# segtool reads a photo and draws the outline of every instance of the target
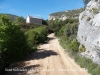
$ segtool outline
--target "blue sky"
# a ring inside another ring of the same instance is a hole
[[[0,0],[0,13],[7,13],[16,15],[21,16],[23,16],[25,19],[28,14],[32,16],[35,16],[40,17],[44,19],[47,19],[49,14],[52,13],[62,11],[75,9],[80,8],[84,6],[83,4],[83,0]]]

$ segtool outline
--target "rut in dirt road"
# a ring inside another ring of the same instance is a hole
[[[59,39],[55,37],[54,34],[50,34],[48,37],[50,38],[50,41],[47,43],[40,46],[37,51],[29,55],[24,61],[20,62],[17,64],[11,67],[15,67],[16,68],[12,71],[7,72],[7,74],[5,75],[91,75],[87,73],[87,71],[81,68],[75,63],[73,59],[72,59],[66,54],[65,54],[64,50],[60,45],[58,40]],[[19,71],[16,71],[17,70]],[[22,70],[24,71],[21,71]]]

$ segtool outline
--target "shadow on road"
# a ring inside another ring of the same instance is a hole
[[[52,55],[52,56],[57,55],[58,55],[57,52],[52,51],[54,50],[49,50],[39,49],[37,51],[29,55],[26,59],[26,61],[37,59],[42,59],[48,57]]]
[[[48,36],[49,40],[54,40],[56,38],[50,37],[49,38]]]
[[[13,71],[6,71],[6,75],[31,75],[31,73],[28,74],[28,71],[34,70],[35,68],[35,70],[40,68],[42,66],[38,64],[28,66],[24,66],[29,64],[31,63],[25,63],[25,61],[28,61],[36,59],[41,59],[51,56],[58,55],[57,52],[52,51],[54,50],[49,50],[39,49],[35,52],[34,52],[31,54],[24,60],[20,62],[13,64],[6,69],[13,69]],[[38,71],[34,71],[34,73],[38,74]],[[23,71],[18,71],[18,70],[22,70]],[[33,72],[32,75],[34,75]]]
[[[38,64],[36,65],[32,65],[24,67],[15,67],[11,69],[14,70],[12,71],[8,71],[6,75],[27,75],[31,75],[31,72],[28,74],[28,70],[29,71],[33,71],[32,75],[37,74],[39,72],[35,70],[37,69],[38,71],[39,67],[42,67]],[[10,68],[8,68],[10,69],[12,68]]]
[[[58,55],[58,53],[53,51],[53,50],[39,49],[37,51],[32,53],[29,55],[22,61],[15,63],[14,63],[7,68],[8,69],[15,69],[12,71],[6,71],[6,75],[34,75],[35,73],[38,74],[38,71],[34,71],[34,73],[30,74],[32,73],[27,73],[31,70],[35,70],[38,69],[42,67],[40,64],[31,65],[29,64],[31,63],[29,62],[26,63],[26,61],[34,60],[37,59],[37,60],[47,58],[45,57],[56,56]],[[50,37],[49,36],[49,40],[53,40],[56,38]],[[18,70],[22,70],[23,71],[18,71]],[[25,66],[28,65],[29,65],[31,66]],[[47,43],[49,43],[48,41]]]

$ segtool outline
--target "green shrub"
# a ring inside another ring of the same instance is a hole
[[[27,40],[28,44],[31,48],[33,48],[39,44],[45,42],[47,39],[47,31],[46,26],[39,26],[39,27],[32,29],[26,32],[25,35],[27,36]]]
[[[2,60],[2,66],[4,63],[4,67],[6,65],[8,65],[25,57],[28,53],[28,46],[26,41],[26,37],[25,37],[23,32],[21,31],[19,26],[14,24],[11,22],[10,21],[8,17],[9,16],[2,16],[1,14],[0,19],[0,60]]]
[[[38,44],[39,34],[38,33],[33,30],[35,29],[33,29],[28,31],[24,34],[27,36],[27,41],[29,46],[31,47],[36,46],[37,42]]]
[[[68,48],[75,52],[78,52],[79,50],[79,43],[76,39],[72,41],[68,46]]]
[[[66,36],[65,32],[64,34],[66,27],[66,25],[63,25],[65,26],[61,26],[63,27],[59,30],[58,35],[59,36]]]
[[[37,34],[38,32],[38,41],[37,39],[38,43],[42,43],[46,41],[47,39],[47,37],[48,31],[46,26],[41,26],[34,29],[34,30]]]
[[[88,16],[87,21],[90,21],[92,19],[89,17]]]
[[[73,24],[71,23],[76,23],[80,20],[77,19],[72,18],[68,19],[68,23]]]
[[[100,65],[96,66],[98,67],[93,67],[92,71],[89,72],[93,75],[100,75]]]
[[[74,23],[72,24],[66,24],[66,27],[64,31],[64,34],[66,34],[66,36],[70,38],[71,40],[75,39],[77,34],[78,28],[78,23]],[[73,36],[74,36],[75,37],[73,37]],[[72,37],[72,38],[71,38],[71,37]]]
[[[92,0],[83,0],[85,6]]]
[[[48,27],[50,31],[55,32],[55,35],[57,35],[59,30],[60,30],[63,25],[65,25],[63,21],[57,19],[55,20],[48,21]],[[66,22],[65,21],[65,23],[66,23]]]
[[[98,14],[99,12],[98,8],[92,8],[94,14]]]
[[[85,52],[86,50],[85,46],[83,44],[79,46],[81,47],[78,49],[82,52]]]
[[[90,59],[85,57],[78,57],[74,59],[76,60],[75,61],[83,68],[86,68],[91,75],[100,75],[100,65],[99,65],[95,63]]]

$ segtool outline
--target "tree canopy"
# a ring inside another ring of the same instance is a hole
[[[18,17],[15,19],[15,23],[19,23],[17,24],[21,23],[25,23],[25,19],[22,17]]]
[[[84,6],[85,6],[92,0],[83,0],[84,4]]]

